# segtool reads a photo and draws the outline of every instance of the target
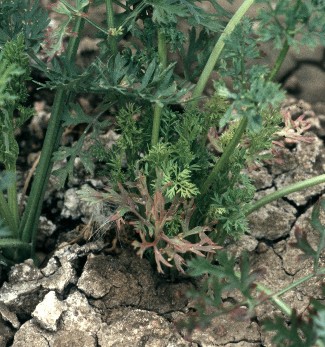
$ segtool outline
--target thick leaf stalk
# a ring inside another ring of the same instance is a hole
[[[197,99],[193,102],[195,106],[201,96],[219,57],[225,45],[225,39],[233,32],[236,27],[240,22],[242,18],[253,4],[254,4],[255,0],[245,0],[228,23],[216,44],[207,62],[195,88],[193,92],[193,99]]]
[[[247,216],[253,212],[266,205],[285,196],[308,188],[325,182],[325,174],[324,174],[306,180],[295,183],[274,192],[265,196],[254,203],[250,204],[245,208],[245,212],[246,216]]]
[[[254,3],[254,0],[245,0],[243,3],[231,19],[216,44],[204,68],[193,93],[193,101],[192,105],[196,106],[198,102],[198,98],[201,96],[211,74],[222,51],[225,45],[225,40],[234,30],[248,10]],[[237,130],[233,138],[211,172],[201,189],[201,196],[205,195],[222,168],[227,164],[231,155],[238,144],[246,129],[247,124],[247,120],[244,116],[241,121]]]
[[[109,33],[113,28],[114,31],[115,27],[114,13],[113,6],[113,1],[111,0],[106,0],[106,12],[107,28]],[[109,38],[109,44],[111,51],[112,55],[118,54],[117,53],[117,43],[116,38],[112,35],[110,35]]]
[[[154,114],[153,121],[152,136],[151,145],[153,146],[157,144],[159,139],[160,121],[163,108],[159,105],[156,103],[154,107]],[[162,32],[158,30],[158,52],[160,63],[162,67],[162,69],[166,69],[167,67],[167,45],[165,36]]]
[[[45,193],[53,165],[52,158],[53,153],[57,149],[62,133],[62,119],[64,112],[64,110],[69,100],[71,93],[63,89],[59,89],[56,93],[52,110],[51,116],[46,134],[40,159],[36,172],[35,177],[20,226],[21,241],[31,243],[32,247],[32,256],[35,249],[35,242],[37,234],[38,225]],[[78,17],[75,23],[73,30],[77,35],[70,39],[67,50],[68,61],[73,62],[75,58],[79,43],[79,35],[83,27],[84,21],[83,17]],[[86,7],[82,10],[86,11]]]

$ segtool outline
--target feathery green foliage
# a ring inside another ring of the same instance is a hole
[[[325,175],[294,185],[254,203],[255,188],[246,173],[248,168],[272,158],[275,143],[309,141],[302,135],[309,125],[301,118],[293,121],[288,114],[283,115],[278,111],[285,94],[274,80],[290,46],[324,44],[325,8],[320,1],[278,1],[260,0],[264,5],[254,21],[244,16],[255,0],[245,0],[235,13],[230,13],[216,0],[205,1],[183,0],[132,0],[120,1],[94,0],[58,1],[49,8],[61,16],[59,23],[49,22],[48,12],[35,0],[16,1],[0,1],[0,117],[1,121],[0,160],[3,171],[0,183],[0,232],[1,264],[10,264],[30,257],[35,258],[36,239],[44,195],[54,162],[62,161],[66,164],[53,172],[61,188],[73,175],[75,160],[79,159],[88,173],[94,175],[100,172],[109,178],[110,185],[105,192],[79,191],[82,198],[92,203],[104,201],[114,205],[116,210],[107,220],[136,233],[133,245],[140,256],[148,254],[156,264],[159,272],[174,265],[181,273],[188,264],[192,276],[209,274],[207,304],[220,305],[218,315],[225,311],[220,298],[222,290],[241,290],[248,315],[255,307],[255,274],[250,273],[248,257],[243,255],[237,274],[235,260],[219,250],[225,241],[235,240],[248,231],[247,215],[255,209],[287,192],[293,192],[325,181]],[[36,69],[46,77],[38,86],[55,92],[51,116],[37,169],[23,215],[18,210],[16,180],[16,164],[19,153],[15,132],[31,116],[32,111],[26,107],[27,89],[31,68]],[[315,302],[316,313],[312,319],[312,330],[300,325],[300,317],[291,312],[292,327],[287,331],[283,321],[268,324],[269,329],[277,328],[279,344],[288,339],[300,343],[322,338],[323,314]],[[76,55],[85,22],[97,31],[99,54],[86,68],[76,65]],[[319,246],[315,250],[302,232],[297,231],[297,247],[314,259],[314,274],[321,272],[318,260],[324,245],[323,227],[319,224],[319,205],[314,210],[312,223],[321,235]],[[260,62],[260,42],[273,42],[279,54],[273,66],[263,66]],[[76,100],[83,93],[94,94],[99,102],[94,115],[86,114]],[[81,136],[72,146],[60,145],[63,129],[74,126],[82,128]],[[88,13],[88,8],[104,4],[106,8],[106,20],[99,24]],[[110,151],[101,141],[101,137],[114,124],[118,138]],[[212,84],[213,94],[205,99],[202,94],[213,71],[216,77]],[[218,265],[211,264],[205,257],[214,258]],[[294,335],[299,329],[306,336]],[[178,55],[176,64],[171,54]]]
[[[0,142],[0,162],[4,168],[6,173],[15,176],[16,168],[16,163],[19,152],[18,144],[15,138],[15,132],[34,112],[30,109],[23,106],[27,98],[27,88],[26,83],[30,78],[30,70],[28,57],[25,51],[25,43],[23,35],[19,34],[16,38],[6,43],[0,53],[0,65],[3,70],[3,74],[1,80],[0,113],[0,125],[1,129]],[[15,177],[7,188],[7,199],[1,191],[0,194],[1,205],[0,209],[0,217],[10,228],[13,236],[17,236],[19,223],[17,195]]]

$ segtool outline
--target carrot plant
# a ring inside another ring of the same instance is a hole
[[[289,46],[299,44],[295,37],[299,34],[303,43],[318,44],[322,39],[323,9],[319,3],[295,1],[294,7],[285,1],[272,6],[267,0],[258,18],[249,19],[245,14],[255,1],[245,0],[235,13],[229,13],[216,1],[209,1],[212,11],[206,11],[199,1],[92,1],[82,0],[71,2],[60,0],[49,8],[63,17],[56,29],[48,20],[48,14],[37,1],[1,2],[1,29],[0,33],[2,78],[1,83],[1,162],[3,166],[2,192],[0,196],[0,213],[4,228],[1,234],[0,245],[6,258],[20,260],[34,255],[36,238],[44,194],[54,161],[66,159],[67,165],[54,173],[62,186],[72,173],[74,160],[78,157],[90,173],[95,172],[95,158],[105,164],[105,174],[111,178],[110,193],[105,193],[105,198],[116,203],[117,211],[112,218],[123,218],[125,214],[138,215],[132,223],[141,238],[133,243],[142,255],[144,243],[156,240],[161,253],[168,244],[171,248],[163,262],[166,266],[172,266],[170,252],[187,253],[182,237],[200,249],[210,252],[222,245],[225,238],[237,238],[247,230],[247,215],[257,208],[284,195],[325,181],[324,175],[293,185],[253,203],[255,188],[243,170],[248,164],[260,162],[274,144],[290,136],[291,140],[304,139],[301,133],[304,122],[286,122],[283,129],[279,106],[285,95],[273,80],[284,58]],[[25,107],[27,83],[31,66],[46,75],[46,81],[40,86],[55,91],[51,116],[41,155],[26,206],[21,215],[18,208],[15,173],[18,150],[14,132],[31,116],[31,110]],[[95,27],[101,40],[99,54],[95,61],[83,70],[74,63],[83,26],[85,22]],[[117,130],[121,136],[110,153],[99,143],[97,135],[108,126],[103,116],[113,105],[116,112]],[[258,42],[274,40],[281,53],[271,69],[261,64],[250,64],[251,60],[258,61],[260,54]],[[60,147],[60,139],[65,126],[86,124],[86,131],[74,148]],[[80,93],[96,93],[102,101],[98,106],[99,113],[93,117],[86,115],[76,101]],[[96,22],[87,13],[89,7],[105,4],[107,16],[103,23]],[[202,96],[212,71],[218,71],[219,77],[214,83],[214,94],[207,99]],[[94,142],[89,151],[81,151],[86,132],[91,132]],[[177,54],[184,71],[176,73],[176,63],[170,59],[170,53]],[[177,247],[168,241],[171,235],[183,245]],[[231,88],[224,83],[225,78],[232,79]],[[157,226],[144,228],[143,221]],[[80,192],[90,200],[91,192]],[[146,205],[151,198],[155,202],[150,208]],[[257,29],[253,29],[252,20],[257,21]],[[180,30],[180,23],[189,30]],[[40,48],[45,59],[38,55]]]
[[[118,227],[126,224],[137,233],[133,245],[141,257],[146,252],[155,260],[159,273],[174,266],[183,273],[189,263],[195,274],[206,272],[218,277],[223,265],[250,301],[250,280],[242,282],[233,271],[234,260],[219,250],[227,239],[237,239],[248,230],[247,215],[274,200],[325,181],[325,174],[293,184],[254,202],[255,187],[243,169],[272,159],[273,147],[288,142],[308,141],[302,134],[309,126],[302,118],[293,121],[288,114],[281,114],[279,110],[285,94],[274,80],[291,46],[324,44],[325,10],[322,1],[295,1],[244,0],[236,12],[230,13],[216,0],[205,1],[183,0],[58,0],[47,9],[42,8],[38,0],[0,1],[0,159],[1,165],[0,200],[0,262],[7,265],[35,256],[36,240],[44,196],[51,174],[56,176],[59,185],[63,186],[73,173],[75,159],[79,158],[87,172],[109,176],[111,184],[104,192],[87,189],[80,190],[80,196],[92,204],[103,202],[113,203],[116,209],[107,219]],[[33,113],[26,105],[27,94],[26,82],[30,80],[31,68],[39,70],[46,77],[39,87],[52,90],[55,95],[50,118],[39,161],[24,210],[18,209],[16,163],[20,151],[14,134]],[[99,54],[89,66],[82,68],[76,65],[76,55],[85,22],[96,30],[99,41]],[[114,117],[119,139],[109,152],[99,140],[99,136],[109,125],[105,117],[109,115]],[[76,144],[70,148],[59,144],[65,127],[83,125],[85,130]],[[279,53],[274,65],[268,67],[259,63],[261,42],[270,42]],[[78,96],[85,93],[97,95],[97,114],[91,116],[84,113],[77,101]],[[104,4],[106,17],[99,23],[89,14],[93,8]],[[255,2],[264,5],[256,18],[249,18],[246,13]],[[217,77],[213,82],[213,93],[208,97],[203,94],[213,71]],[[57,28],[50,22],[48,10],[59,13],[60,19]],[[207,254],[211,260],[215,254],[220,265],[215,271],[204,258]],[[53,171],[53,163],[65,159],[65,166]],[[91,146],[83,151],[86,135],[91,138]],[[203,259],[188,263],[189,255],[197,255]],[[315,318],[315,324],[324,324],[323,315]],[[249,273],[245,264],[242,274]]]

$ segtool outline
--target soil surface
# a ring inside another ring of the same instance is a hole
[[[190,336],[176,324],[194,310],[192,304],[185,294],[199,283],[184,276],[175,280],[159,275],[146,259],[139,259],[125,240],[108,231],[105,237],[94,235],[90,222],[94,211],[79,199],[76,192],[83,184],[102,189],[107,182],[103,179],[88,177],[76,164],[77,176],[64,191],[56,189],[53,180],[46,195],[39,239],[39,258],[44,262],[38,269],[31,260],[14,266],[8,274],[0,270],[0,347],[109,347],[145,346],[149,347],[196,346],[234,346],[239,347],[272,346],[272,334],[262,331],[260,321],[279,311],[269,303],[258,306],[254,318],[236,322],[231,316],[216,317],[211,323],[211,327],[203,331],[197,330]],[[325,136],[325,92],[324,49],[320,48],[314,52],[302,51],[298,54],[290,51],[289,56],[278,77],[288,92],[288,98],[282,107],[296,117],[303,114],[310,119],[312,126],[310,134],[314,139],[310,144],[302,143],[282,151],[284,163],[268,165],[250,173],[258,188],[257,198],[291,183],[323,173],[325,168],[324,140]],[[317,236],[309,224],[312,207],[325,190],[325,185],[320,185],[303,192],[293,194],[253,213],[250,218],[251,234],[245,235],[238,243],[228,246],[228,250],[238,257],[243,250],[249,251],[252,270],[264,268],[264,274],[260,281],[275,292],[312,271],[312,261],[300,258],[301,252],[289,245],[294,241],[294,233],[297,227],[307,231],[309,241],[313,245],[317,243]],[[20,135],[21,156],[20,160],[21,176],[25,178],[37,158],[50,114],[52,95],[38,92],[31,86],[36,115]],[[306,310],[311,296],[323,300],[321,288],[324,278],[309,282],[285,294],[282,298],[300,313]],[[89,36],[82,41],[79,53],[80,63],[96,54],[96,41]],[[116,134],[111,130],[103,136],[108,146],[116,140]],[[92,109],[94,101],[88,98],[79,98],[84,109]],[[64,141],[71,144],[79,134],[74,132],[65,134]],[[272,54],[264,59],[273,60]]]

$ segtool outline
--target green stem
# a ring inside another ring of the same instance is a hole
[[[151,145],[153,146],[157,144],[159,139],[159,135],[161,116],[163,108],[157,104],[155,104],[154,108],[153,123],[152,134]]]
[[[2,191],[0,189],[0,215],[3,220],[5,223],[13,233],[13,236],[15,237],[19,236],[15,234],[18,232],[15,230],[15,222],[14,222],[12,214],[10,212],[9,206],[7,201]]]
[[[193,99],[192,106],[196,106],[198,102],[198,98],[201,96],[210,76],[221,53],[225,44],[225,40],[233,31],[239,23],[242,18],[254,2],[254,0],[245,0],[228,23],[224,31],[219,38],[204,68],[193,93]],[[218,161],[202,187],[201,190],[200,200],[205,195],[219,173],[225,166],[234,150],[240,141],[241,138],[246,129],[247,124],[247,120],[244,116],[241,121],[234,136],[219,160]]]
[[[225,43],[225,39],[231,34],[247,11],[256,0],[245,0],[228,23],[226,27],[221,35],[218,40],[202,72],[198,82],[193,92],[193,99],[197,99],[191,104],[195,106],[198,102],[198,98],[201,96],[210,76],[221,53],[224,47]]]
[[[163,107],[162,107],[157,104],[155,104],[154,109],[153,121],[152,134],[151,145],[153,146],[157,144],[159,139],[160,124]],[[167,45],[165,36],[159,29],[158,31],[158,53],[160,64],[164,70],[167,66],[168,61],[167,58]]]
[[[271,300],[282,312],[288,316],[291,316],[292,311],[291,307],[286,304],[285,303],[284,301],[279,298],[279,295],[281,294],[275,293],[274,293],[268,288],[261,284],[256,283],[256,287],[257,291],[264,293],[269,296]]]
[[[37,234],[38,224],[45,192],[52,168],[52,156],[59,143],[62,132],[61,124],[65,108],[69,100],[71,93],[63,89],[59,89],[56,93],[53,105],[52,111],[41,154],[40,160],[38,165],[28,201],[20,226],[20,233],[22,241],[32,244],[32,257],[35,249],[35,241]],[[69,62],[74,62],[79,43],[79,34],[82,29],[84,21],[82,17],[78,17],[74,26],[73,31],[77,33],[77,35],[70,38],[67,50],[67,57]],[[86,11],[87,7],[83,10]]]
[[[16,178],[13,183],[8,187],[8,204],[9,210],[11,214],[11,217],[13,225],[12,224],[11,229],[15,236],[16,235],[18,234],[20,217],[19,216],[19,211],[17,193],[17,187]],[[16,172],[15,175],[16,177]]]
[[[247,118],[243,117],[240,122],[238,127],[233,137],[220,158],[217,162],[207,179],[205,181],[201,189],[201,193],[200,197],[204,196],[220,172],[221,172],[228,162],[232,154],[236,147],[239,143],[242,136],[246,129],[247,123]]]
[[[78,17],[82,16],[84,13],[82,10],[81,12],[69,4],[70,3],[64,0],[60,0],[60,2],[64,4],[69,10],[71,15]],[[83,16],[84,20],[103,33],[107,35],[107,30],[106,30],[97,24],[97,23],[86,16]]]
[[[308,188],[325,182],[325,174],[324,174],[306,180],[295,183],[283,188],[265,196],[254,203],[246,205],[245,212],[246,216],[247,216],[256,210],[262,207],[267,204],[268,204],[289,194],[303,190]]]
[[[287,39],[286,39],[280,52],[269,75],[268,78],[271,82],[274,80],[282,65],[284,61],[290,47]],[[293,34],[289,34],[292,38],[294,37],[294,30],[296,25],[296,21],[291,21],[291,23],[288,27],[286,31],[290,33],[293,32]],[[297,1],[297,2],[293,11],[294,14],[298,11],[301,4],[301,1]],[[282,27],[281,23],[277,20],[278,26]],[[271,5],[269,4],[270,8],[272,9]]]
[[[17,239],[16,239],[2,238],[4,239],[0,239],[0,247],[3,248],[20,248],[29,250],[31,246],[30,244]]]
[[[167,45],[166,41],[165,34],[159,30],[158,31],[158,53],[160,64],[161,64],[163,69],[166,69],[167,67],[168,60],[167,59]]]
[[[289,316],[291,316],[292,312],[292,309],[282,301],[279,297],[287,292],[291,290],[314,277],[322,274],[322,272],[315,272],[317,273],[312,273],[301,278],[295,281],[289,285],[275,293],[274,293],[268,288],[261,284],[257,283],[256,284],[256,289],[260,292],[262,292],[270,296],[271,300],[275,303],[282,312]]]
[[[87,17],[83,17],[85,21],[92,25],[94,27],[101,32],[107,35],[107,30],[104,28],[100,26],[94,21]]]
[[[53,163],[52,162],[52,154],[57,148],[58,139],[62,133],[61,129],[61,122],[64,111],[65,104],[68,102],[68,95],[62,88],[56,92],[52,109],[51,116],[44,141],[39,163],[36,170],[35,176],[27,203],[20,226],[21,230],[21,237],[24,242],[30,242],[34,239],[38,225],[38,221],[41,211],[44,195],[51,172]]]
[[[107,29],[108,33],[110,29],[115,28],[115,23],[113,5],[113,1],[111,0],[106,0],[106,11]],[[108,39],[109,39],[109,44],[111,51],[112,54],[114,55],[118,52],[117,45],[116,37],[110,35]]]
[[[285,58],[288,52],[290,46],[289,45],[287,40],[286,40],[279,54],[271,71],[268,77],[268,80],[273,81],[275,78],[280,69]]]
[[[272,290],[265,286],[259,283],[255,283],[256,287],[256,290],[259,292],[264,293],[269,296],[270,300],[285,314],[290,317],[292,313],[292,311],[291,307],[287,305],[284,301],[280,299],[280,296],[293,289],[300,285],[316,276],[324,275],[323,274],[323,269],[320,270],[320,271],[312,273],[301,278],[293,282],[289,285],[282,289],[274,293]],[[240,276],[239,273],[238,276]]]

